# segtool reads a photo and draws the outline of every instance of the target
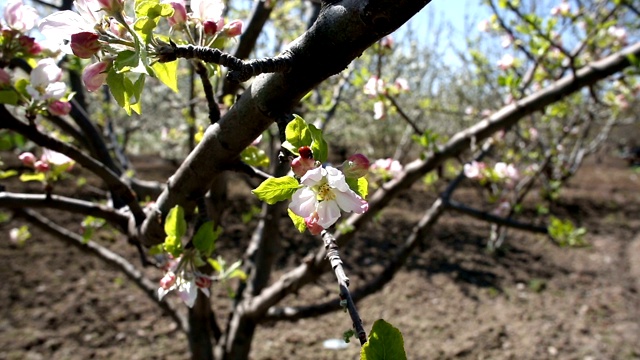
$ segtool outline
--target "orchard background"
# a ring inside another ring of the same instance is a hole
[[[482,1],[457,2],[401,0],[285,1],[194,0],[190,2],[148,0],[10,1],[3,4],[0,70],[0,216],[2,271],[0,358],[131,358],[258,359],[403,358],[376,355],[376,340],[410,358],[567,358],[572,359],[639,358],[640,198],[640,128],[637,117],[640,93],[640,7],[634,1]],[[386,328],[371,328],[380,317],[403,332],[404,345]]]

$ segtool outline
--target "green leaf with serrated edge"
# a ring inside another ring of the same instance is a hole
[[[141,95],[144,89],[144,85],[146,77],[146,74],[140,74],[138,78],[134,84],[133,82],[132,92],[131,90],[132,95],[135,99],[135,103],[131,103],[131,109],[140,115],[141,113],[141,106],[142,102]]]
[[[265,151],[260,149],[255,146],[249,146],[243,150],[240,156],[242,161],[247,164],[252,166],[261,167],[268,167],[270,162],[269,158]]]
[[[345,178],[346,182],[351,190],[352,190],[357,194],[364,199],[365,199],[368,194],[368,182],[366,178],[364,177],[360,177],[362,178]]]
[[[126,111],[128,115],[131,115],[131,110],[129,104],[129,97],[126,91],[124,81],[125,77],[124,74],[119,74],[113,68],[108,72],[106,82],[108,86],[111,93],[118,104],[121,107]]]
[[[297,230],[301,233],[305,232],[306,226],[304,218],[296,214],[290,209],[288,209],[288,214]]]
[[[285,176],[277,178],[270,178],[262,182],[257,188],[251,191],[262,201],[264,201],[271,205],[283,200],[290,199],[294,192],[301,186],[296,179],[291,176]]]
[[[323,163],[327,161],[328,157],[328,146],[322,135],[322,131],[318,129],[313,125],[309,123],[308,128],[312,138],[311,149],[312,150],[314,159]]]
[[[172,90],[177,93],[178,91],[178,76],[177,78],[178,62],[173,60],[172,62],[162,63],[157,62],[152,65],[156,77],[164,84]]]
[[[42,182],[46,180],[46,175],[43,173],[34,173],[32,174],[22,174],[19,179],[23,182],[36,181]]]
[[[368,342],[363,345],[361,349],[361,360],[406,360],[407,358],[404,348],[404,344],[402,335],[399,330],[380,318],[374,324],[369,337]]]
[[[297,149],[298,148],[304,146],[310,146],[312,142],[312,138],[307,123],[299,116],[294,114],[294,119],[290,121],[285,130],[286,140],[293,146]]]
[[[17,92],[11,89],[7,90],[1,90],[0,93],[0,104],[4,104],[15,105],[17,104],[19,99],[18,94]]]
[[[113,63],[113,67],[116,71],[116,72],[120,73],[128,71],[132,68],[138,67],[140,60],[139,54],[137,52],[130,50],[125,50],[120,52],[119,52],[116,58]]]
[[[180,238],[186,234],[187,228],[187,224],[185,219],[184,210],[181,206],[177,205],[169,211],[166,219],[164,228],[166,235],[170,236],[174,236]]]
[[[215,242],[219,236],[222,232],[222,228],[218,227],[214,230],[213,222],[209,221],[201,225],[197,231],[193,239],[193,243],[196,249],[198,249],[204,256],[209,257],[215,248]]]

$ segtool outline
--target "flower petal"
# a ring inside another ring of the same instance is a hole
[[[317,167],[319,168],[312,169],[307,171],[303,177],[302,175],[301,182],[302,184],[311,187],[315,186],[318,182],[320,182],[327,173],[325,169],[321,167]]]
[[[310,188],[305,187],[297,190],[292,197],[292,201],[288,207],[296,214],[305,218],[312,214],[316,209],[317,202],[316,195]]]
[[[347,212],[352,212],[360,214],[365,213],[368,209],[368,203],[365,201],[353,191],[349,190],[348,192],[334,192],[335,196],[335,200],[341,209]]]
[[[178,291],[179,296],[188,307],[192,308],[194,304],[197,297],[197,287],[193,279],[189,281],[185,281],[180,284]]]
[[[75,12],[68,10],[56,12],[46,17],[39,23],[38,27],[41,33],[48,39],[55,39],[61,41],[65,39],[70,39],[71,35],[85,31],[94,31],[92,24],[88,23],[82,16]]]
[[[319,203],[317,207],[318,219],[317,223],[325,229],[329,227],[335,223],[339,218],[341,214],[339,206],[335,200],[327,200]]]
[[[342,192],[350,191],[350,189],[347,183],[346,183],[344,174],[339,170],[332,167],[328,166],[326,167],[327,177],[327,181],[330,187],[337,189]]]

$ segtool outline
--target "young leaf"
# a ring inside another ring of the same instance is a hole
[[[293,221],[294,225],[299,232],[302,233],[304,232],[306,228],[306,224],[305,223],[304,218],[296,214],[290,209],[288,209],[288,214],[292,221]]]
[[[361,348],[361,360],[406,360],[407,358],[404,348],[403,337],[399,330],[380,318],[374,324],[367,343]]]
[[[41,182],[45,180],[46,179],[46,175],[44,173],[40,173],[28,174],[25,173],[20,176],[20,181],[24,182],[33,181],[37,181]]]
[[[328,157],[328,146],[322,135],[322,131],[318,129],[313,125],[309,123],[308,128],[312,138],[311,149],[313,153],[315,159],[323,163],[327,161]]]
[[[4,104],[15,105],[18,103],[19,98],[17,93],[13,90],[1,90],[0,93],[0,104]]]
[[[251,191],[262,201],[264,201],[271,205],[290,198],[293,194],[300,186],[297,180],[291,176],[284,176],[279,178],[270,178],[262,182],[258,187]]]
[[[307,124],[300,116],[294,114],[294,119],[288,124],[285,130],[286,139],[291,145],[297,149],[302,146],[307,146],[311,145],[312,141],[311,133]]]
[[[161,63],[157,62],[152,65],[156,77],[163,83],[172,90],[178,94],[178,80],[177,76],[178,62],[176,61],[166,63]]]
[[[172,235],[167,235],[164,242],[163,246],[164,250],[172,255],[172,256],[177,257],[181,255],[182,251],[182,244],[180,238],[176,237]]]
[[[353,190],[353,191],[364,199],[365,199],[368,194],[368,182],[366,178],[364,177],[360,177],[362,178],[346,178],[346,181],[351,190]]]
[[[185,235],[187,228],[187,224],[184,217],[184,210],[181,206],[177,205],[170,210],[167,216],[165,223],[164,229],[167,236],[172,236],[180,238]]]
[[[269,166],[269,158],[265,152],[255,146],[249,146],[242,151],[241,155],[241,160],[247,164],[252,166],[267,167]]]
[[[193,243],[196,249],[198,249],[203,256],[209,257],[215,248],[215,242],[223,230],[219,226],[214,230],[213,222],[209,221],[200,226],[195,235],[193,239]]]

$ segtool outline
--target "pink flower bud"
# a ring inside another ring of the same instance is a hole
[[[197,287],[206,289],[210,288],[212,282],[210,278],[203,276],[197,276],[195,279],[195,283]]]
[[[110,67],[111,63],[106,61],[95,63],[90,65],[85,68],[82,77],[83,82],[88,91],[92,92],[98,90],[105,83],[107,76],[107,69]]]
[[[318,224],[318,221],[319,217],[317,213],[318,212],[313,212],[313,213],[304,219],[305,220],[305,224],[312,235],[317,235],[321,233],[324,229],[321,225]]]
[[[384,48],[390,49],[392,48],[394,44],[394,40],[392,36],[390,35],[388,35],[386,36],[380,40],[380,45]]]
[[[61,116],[68,115],[71,110],[71,105],[70,103],[65,101],[55,100],[49,104],[48,110],[52,115]]]
[[[160,287],[165,290],[169,290],[175,283],[176,279],[176,275],[172,272],[167,272],[164,276],[160,281]]]
[[[124,5],[124,0],[97,0],[97,1],[103,10],[109,14],[119,13],[123,11]]]
[[[343,172],[346,178],[359,178],[364,176],[368,173],[370,165],[370,161],[365,155],[361,154],[354,154],[347,159],[343,164]]]
[[[48,163],[41,160],[39,160],[34,163],[34,167],[37,172],[41,172],[44,173],[49,171],[50,170],[50,166]]]
[[[73,54],[80,58],[87,59],[91,58],[95,54],[101,49],[101,45],[98,40],[99,40],[99,34],[92,32],[80,32],[71,35],[71,41],[70,46],[72,50]]]
[[[174,13],[168,20],[170,26],[180,25],[185,23],[187,19],[187,12],[184,3],[175,1],[170,2],[174,10]],[[205,30],[206,33],[206,27]]]
[[[315,159],[311,158],[296,157],[291,163],[292,170],[296,176],[301,177],[305,175],[307,171],[315,168]]]
[[[203,25],[205,34],[212,36],[215,35],[218,30],[218,27],[216,22],[212,20],[208,20],[203,23]]]
[[[409,84],[406,78],[398,78],[395,80],[395,84],[394,84],[398,91],[399,92],[405,92],[410,90]]]
[[[34,38],[27,36],[24,35],[19,37],[18,41],[21,46],[26,54],[33,55],[37,55],[42,52],[42,48],[37,42],[36,43]]]
[[[20,153],[19,158],[24,165],[29,166],[33,166],[36,161],[36,158],[34,154],[30,152],[25,152],[21,154]]]
[[[6,87],[10,85],[11,85],[11,78],[10,74],[5,71],[5,70],[0,68],[0,88]]]
[[[223,30],[228,37],[234,37],[239,35],[242,33],[243,23],[241,20],[235,20],[224,26]]]

